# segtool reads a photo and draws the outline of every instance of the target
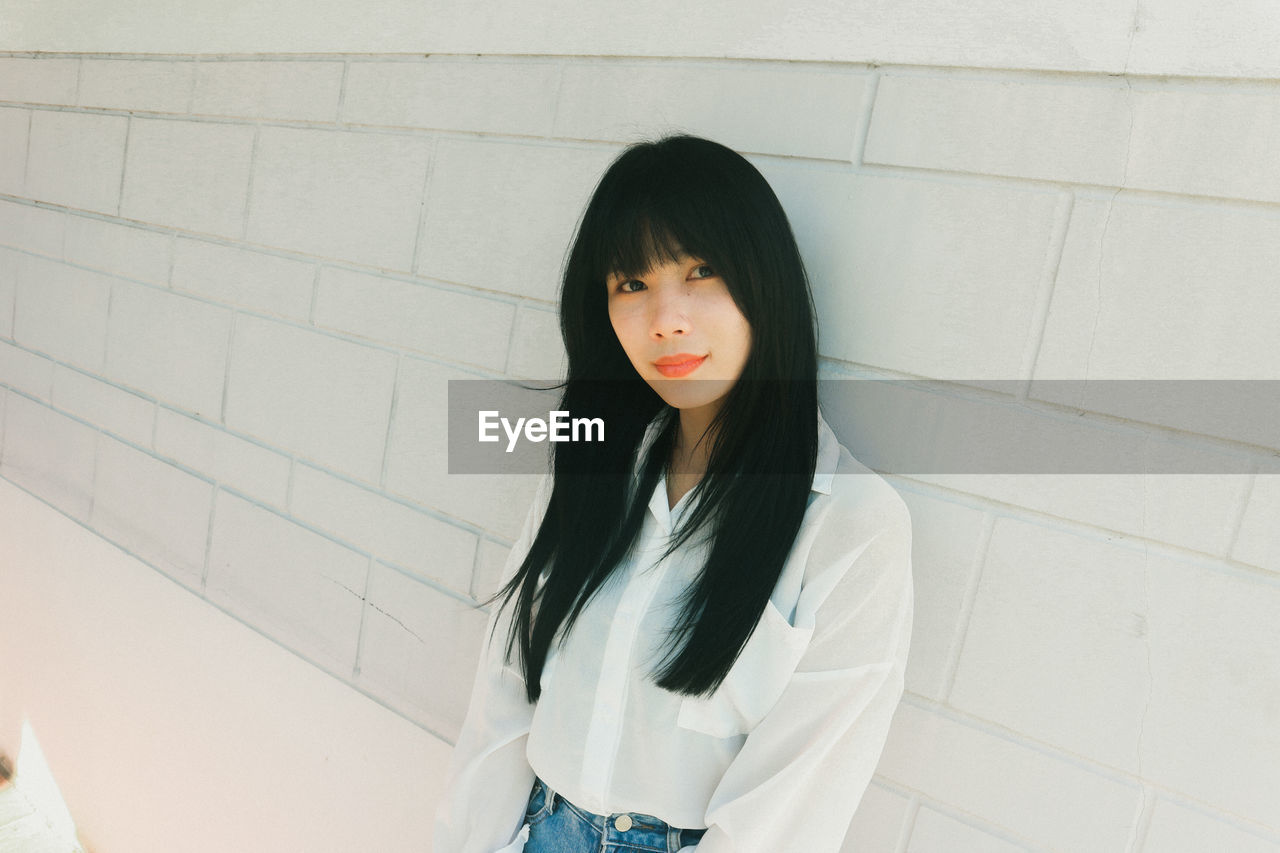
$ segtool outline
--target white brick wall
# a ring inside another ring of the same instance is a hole
[[[120,208],[120,188],[127,132],[131,121],[124,116],[43,110],[33,110],[31,116],[24,193],[43,201],[72,208],[115,214]]]
[[[379,483],[396,370],[395,354],[289,325],[241,314],[236,320],[225,401],[225,424],[273,445],[296,452],[370,482]]]
[[[410,269],[429,155],[430,144],[419,137],[366,132],[263,127],[256,142],[246,236],[250,242],[288,248],[314,256],[348,259],[364,265],[400,270]]]
[[[91,525],[112,540],[186,585],[198,587],[202,578],[209,535],[209,523],[214,484],[103,434],[98,442]]]
[[[323,268],[317,288],[314,317],[315,325],[367,339],[386,342],[400,348],[463,364],[470,364],[500,372],[506,359],[515,309],[511,302],[477,297],[466,292],[331,268]]]
[[[106,349],[108,310],[112,281],[109,277],[41,258],[25,256],[15,264],[16,288],[14,307],[13,340],[30,352],[38,352],[63,362],[99,373],[103,371]]]
[[[207,418],[217,417],[221,409],[228,358],[228,340],[233,313],[225,308],[149,287],[119,281],[112,284],[105,375],[121,384],[167,401]]]
[[[200,121],[131,118],[124,184],[117,201],[120,217],[157,224],[169,228],[235,238],[243,237],[252,151],[258,131],[251,126]]]
[[[1096,2],[1030,16],[1007,1],[964,7],[932,0],[878,16],[855,4],[812,3],[784,21],[760,4],[722,22],[700,6],[661,40],[640,39],[612,6],[582,6],[580,28],[539,26],[545,4],[504,3],[491,20],[438,9],[433,30],[447,52],[206,56],[97,52],[92,56],[0,56],[0,474],[242,622],[446,742],[461,725],[490,595],[532,495],[535,478],[449,477],[443,456],[447,380],[485,376],[557,379],[564,369],[555,305],[566,242],[600,171],[630,138],[684,128],[742,149],[773,183],[790,215],[815,289],[825,374],[965,380],[980,410],[986,381],[1005,379],[1280,379],[1280,168],[1272,151],[1280,122],[1273,43],[1280,26],[1230,2],[1210,19]],[[878,773],[849,832],[848,851],[1280,851],[1280,686],[1280,476],[1259,475],[927,475],[894,477],[915,519],[916,620],[907,691]],[[1095,424],[1099,443],[1125,430],[1212,460],[1280,451],[1273,419],[1242,423],[1212,406],[1142,423],[1128,399],[1055,399],[1055,389],[1029,383],[1021,401],[1063,424]],[[1230,39],[1231,50],[1191,51],[1194,22]],[[861,412],[834,426],[856,449]]]
[[[283,516],[224,491],[216,493],[205,585],[209,598],[333,673],[348,677],[354,668],[369,566],[368,558]]]

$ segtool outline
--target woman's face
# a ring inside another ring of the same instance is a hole
[[[742,372],[751,348],[751,329],[718,272],[699,259],[682,254],[678,261],[659,264],[637,278],[626,279],[614,273],[606,277],[609,317],[618,339],[634,368],[668,405],[681,410],[705,410],[705,414],[714,414]]]

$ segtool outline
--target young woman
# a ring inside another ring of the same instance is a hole
[[[556,444],[552,474],[544,478],[507,564],[465,723],[454,753],[449,792],[438,814],[435,853],[569,853],[685,850],[700,853],[836,853],[876,764],[900,696],[912,622],[911,527],[906,505],[892,488],[843,449],[817,409],[815,326],[805,271],[786,216],[767,182],[746,159],[718,143],[683,135],[632,145],[605,171],[583,216],[566,265],[559,310],[569,365],[561,409],[606,421],[606,443]]]

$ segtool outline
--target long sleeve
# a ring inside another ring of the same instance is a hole
[[[506,664],[503,653],[513,605],[500,609],[497,601],[491,607],[484,644],[464,724],[452,754],[446,795],[437,812],[433,849],[438,853],[520,853],[526,833],[519,831],[534,775],[526,757],[526,745],[534,707],[526,698],[524,680],[517,669]],[[543,476],[519,537],[513,546],[502,573],[503,584],[513,576],[530,549],[550,497],[551,476]]]
[[[809,645],[774,706],[751,731],[717,787],[707,808],[708,831],[693,849],[700,853],[762,853],[784,850],[811,853],[837,853],[883,749],[894,712],[904,690],[904,674],[913,618],[910,517],[904,504],[899,499],[882,503],[873,520],[875,533],[869,540],[830,547],[801,592],[794,618],[796,628],[814,628]],[[858,526],[868,529],[865,515]]]

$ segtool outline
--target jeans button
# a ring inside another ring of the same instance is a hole
[[[631,829],[633,825],[633,821],[629,815],[624,814],[616,818],[614,822],[614,825],[617,830],[621,832],[625,832]]]

